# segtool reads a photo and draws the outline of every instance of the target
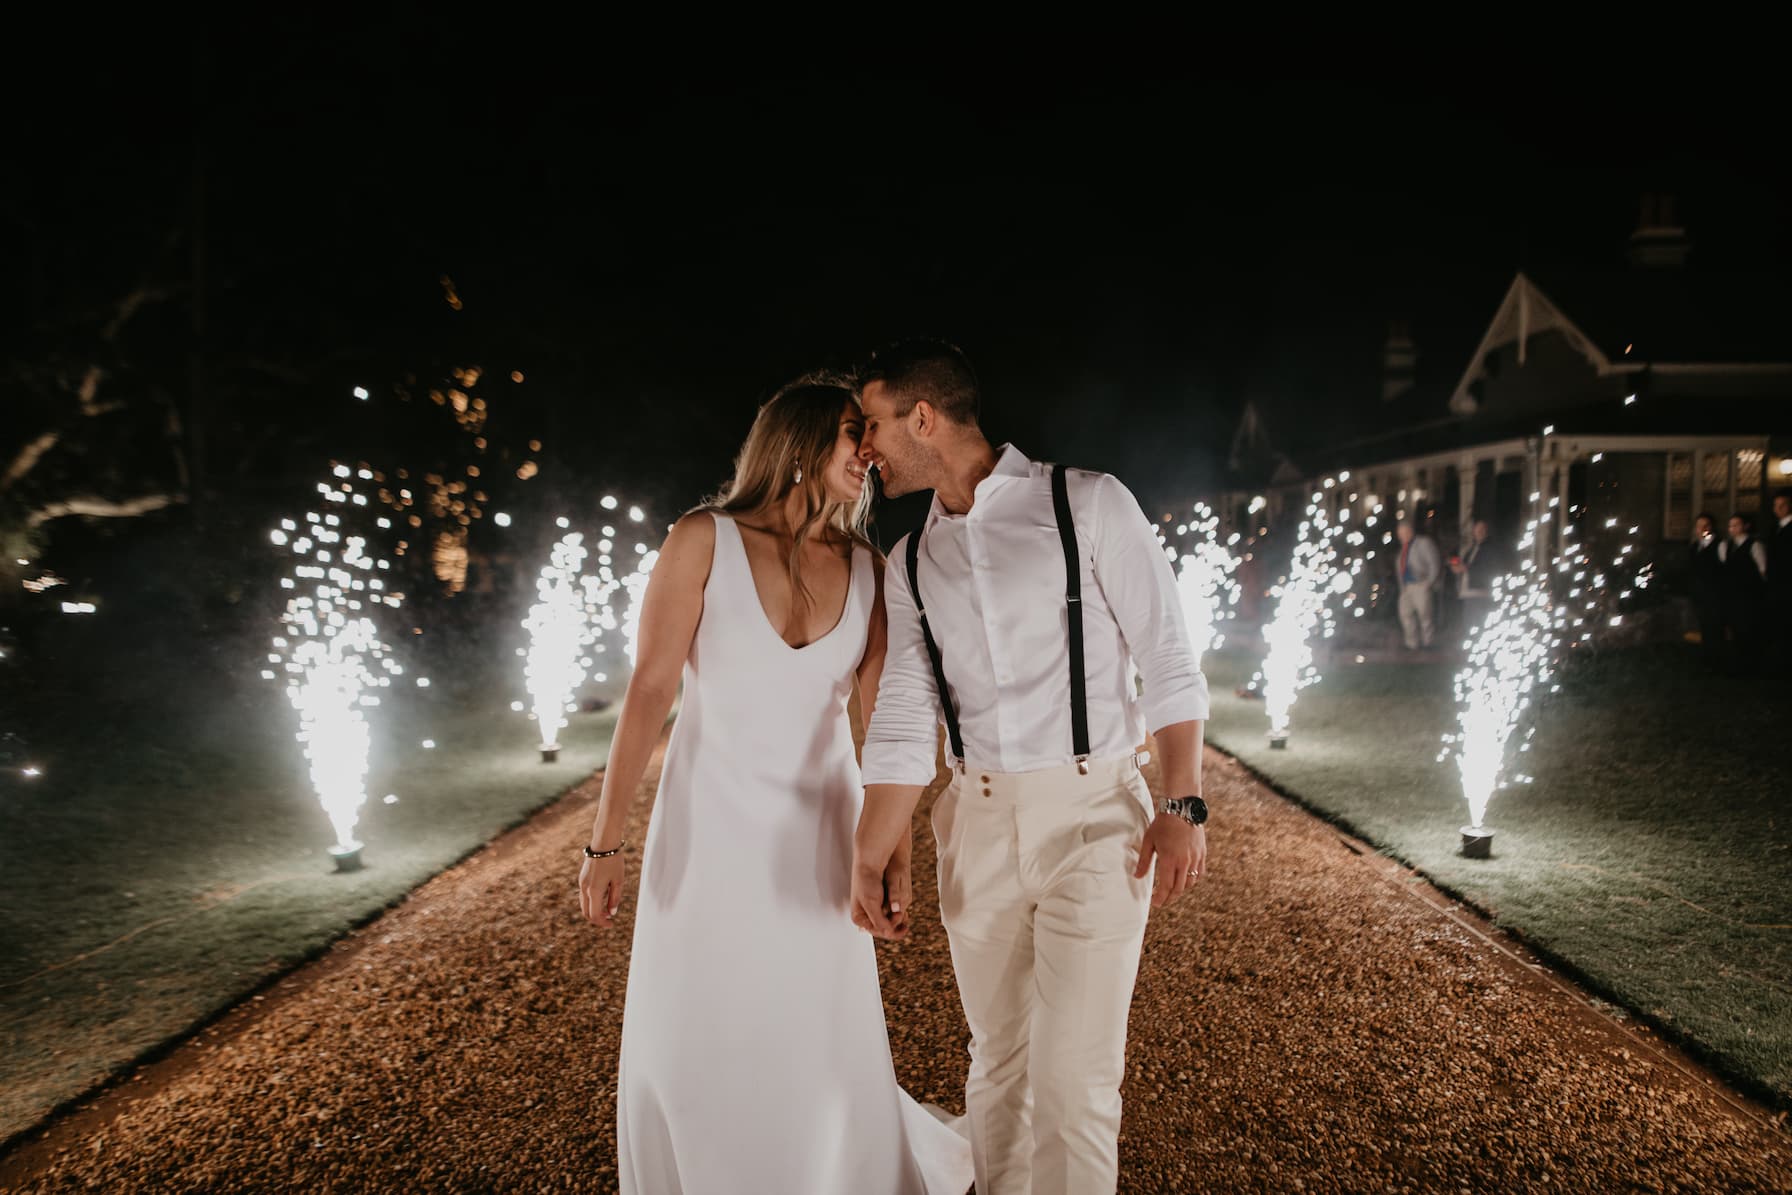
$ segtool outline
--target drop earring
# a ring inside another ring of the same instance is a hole
[[[793,484],[801,484],[803,477],[803,471],[799,464],[794,470]]]

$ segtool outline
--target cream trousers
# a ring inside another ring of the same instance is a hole
[[[931,816],[938,846],[940,906],[972,1041],[966,1096],[978,1195],[1088,1195],[1116,1190],[1127,1018],[1149,909],[1151,878],[1133,879],[1143,838],[1155,812],[1136,756],[1090,761],[1087,776],[1074,763],[1029,773],[1005,774],[967,764],[938,799]]]
[[[1433,586],[1415,584],[1401,590],[1398,599],[1398,610],[1405,646],[1409,649],[1429,648],[1433,645],[1434,633]]]

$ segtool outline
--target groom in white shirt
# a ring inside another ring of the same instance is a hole
[[[864,750],[865,804],[855,842],[853,919],[874,935],[897,936],[883,874],[922,792],[934,777],[939,724],[945,722],[953,777],[931,814],[939,851],[940,905],[972,1041],[966,1097],[979,1195],[1115,1191],[1126,1024],[1149,907],[1176,901],[1205,871],[1206,846],[1200,763],[1209,692],[1187,634],[1171,566],[1134,496],[1113,476],[1032,462],[1014,445],[992,448],[978,426],[978,382],[961,351],[940,341],[908,341],[881,350],[858,379],[867,428],[861,450],[891,497],[931,488],[935,498],[921,531],[896,544],[886,570],[889,647]],[[1147,728],[1155,735],[1167,796],[1157,810],[1140,771]]]

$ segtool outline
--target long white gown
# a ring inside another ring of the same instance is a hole
[[[646,1195],[844,1195],[964,1195],[973,1180],[969,1143],[901,1090],[893,1071],[872,941],[849,920],[851,843],[863,796],[846,707],[875,601],[874,561],[866,548],[855,549],[844,613],[830,633],[799,649],[787,645],[763,613],[737,526],[716,514],[715,546],[701,620],[684,672],[683,704],[669,743],[644,852],[621,1042],[618,1101],[618,1153],[621,1191]]]

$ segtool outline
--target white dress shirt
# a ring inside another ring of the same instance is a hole
[[[1073,761],[1064,555],[1054,513],[1049,468],[1005,444],[993,472],[976,487],[971,511],[954,516],[935,498],[926,520],[918,568],[920,587],[958,716],[966,755],[975,766],[1018,774]],[[1070,469],[1066,481],[1079,550],[1090,749],[1095,757],[1123,756],[1138,748],[1148,729],[1209,717],[1208,685],[1188,636],[1173,570],[1150,522],[1129,490],[1111,475]],[[908,581],[906,536],[889,555],[884,591],[888,617],[888,650],[862,758],[865,784],[930,784],[942,711]],[[1137,695],[1135,672],[1144,678],[1143,698]]]
[[[1757,538],[1750,545],[1750,555],[1763,579],[1768,575],[1769,562],[1766,546]],[[1739,549],[1748,539],[1737,540],[1732,537],[1725,540],[1719,544],[1719,561],[1727,562],[1732,545]]]

